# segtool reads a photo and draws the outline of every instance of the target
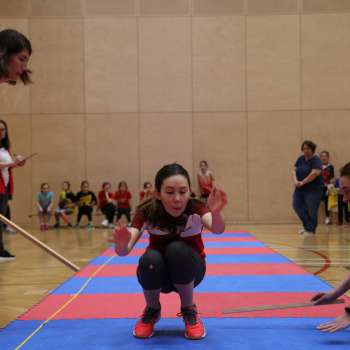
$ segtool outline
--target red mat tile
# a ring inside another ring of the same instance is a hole
[[[311,293],[195,293],[195,300],[198,305],[202,317],[313,317],[335,317],[341,313],[345,305],[337,305],[299,308],[293,309],[260,311],[231,314],[223,314],[222,309],[251,306],[285,304],[297,302],[305,302],[309,300],[313,294]],[[113,318],[135,318],[139,316],[144,307],[144,298],[142,294],[101,294],[97,295],[80,295],[70,304],[59,313],[54,319],[90,319]],[[50,295],[39,304],[20,317],[21,320],[45,320],[60,308],[70,297],[63,295]],[[174,293],[161,295],[161,302],[163,306],[162,313],[162,317],[169,318],[176,317],[176,313],[179,312],[179,297]]]

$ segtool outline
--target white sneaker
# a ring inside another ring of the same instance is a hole
[[[10,253],[6,250],[4,250],[0,252],[0,263],[5,262],[7,262],[15,260],[15,256]]]
[[[108,227],[108,223],[109,224],[107,219],[106,219],[102,221],[101,225],[104,227]]]
[[[108,228],[113,229],[115,228],[115,225],[114,224],[110,224],[109,223]]]
[[[331,221],[329,217],[326,217],[325,220],[325,224],[328,225],[332,222]]]
[[[301,236],[305,231],[305,229],[303,228],[301,229],[299,229],[298,232]]]

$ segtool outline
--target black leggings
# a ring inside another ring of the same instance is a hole
[[[339,224],[343,224],[344,219],[345,217],[345,222],[347,222],[347,224],[350,220],[350,214],[348,208],[348,203],[346,202],[344,202],[344,198],[343,195],[339,194],[338,195],[338,220]]]
[[[128,222],[132,221],[131,220],[130,214],[131,210],[128,208],[118,208],[117,211],[117,220],[118,220],[123,216],[121,215],[125,215],[127,218]]]
[[[88,218],[89,222],[93,221],[92,220],[92,214],[93,208],[91,206],[83,205],[78,208],[77,221],[78,225],[79,224],[81,219],[83,215],[86,215]]]
[[[106,216],[106,220],[107,219],[109,224],[113,224],[115,212],[116,212],[116,208],[114,204],[112,203],[108,203],[101,209],[102,213]]]
[[[174,241],[169,243],[164,254],[154,249],[149,249],[141,256],[137,270],[138,281],[145,290],[151,290],[160,289],[164,293],[169,293],[176,290],[174,284],[187,284],[194,280],[194,286],[197,286],[203,279],[205,274],[206,268],[205,260],[185,242],[181,241]]]

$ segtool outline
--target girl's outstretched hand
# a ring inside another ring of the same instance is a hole
[[[345,312],[340,316],[338,317],[334,320],[320,325],[316,328],[324,332],[330,332],[332,333],[342,329],[344,329],[350,326],[350,315]]]
[[[126,255],[128,251],[128,245],[130,241],[131,237],[131,234],[126,225],[124,225],[120,222],[119,221],[113,233],[113,235],[111,241],[113,243],[115,243],[115,250],[118,255]]]
[[[226,206],[227,202],[227,196],[225,192],[221,187],[217,186],[215,186],[209,196],[207,204],[210,211],[214,213],[216,213],[221,212],[224,207]]]

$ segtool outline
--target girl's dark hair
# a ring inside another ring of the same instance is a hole
[[[128,190],[128,186],[126,182],[127,181],[120,181],[118,185],[118,190],[120,190],[123,185],[127,188],[125,189]]]
[[[309,140],[305,140],[302,144],[301,146],[301,150],[303,150],[304,146],[306,146],[311,149],[312,152],[315,153],[317,146],[315,143]]]
[[[158,192],[160,192],[162,184],[166,178],[177,175],[181,175],[185,177],[188,183],[190,189],[191,183],[189,175],[186,169],[179,164],[175,163],[174,163],[163,166],[157,173],[155,179],[155,187]]]
[[[0,32],[0,77],[4,77],[8,75],[7,67],[12,55],[17,54],[26,49],[31,56],[32,50],[31,44],[27,37],[21,33],[13,29],[6,29],[1,31]],[[30,75],[32,72],[27,68],[20,76],[21,81],[25,84],[31,83]],[[9,81],[10,84],[14,85],[17,83],[14,81]]]
[[[7,124],[4,120],[0,120],[0,124],[1,123],[5,126],[6,132],[5,136],[3,140],[0,140],[0,145],[7,150],[11,149],[10,148],[10,142],[8,128]]]
[[[108,181],[104,182],[103,181],[102,188],[102,189],[106,188],[104,187],[108,185],[111,186],[110,182],[106,182]]]
[[[325,155],[329,158],[330,157],[330,153],[328,151],[324,150],[321,152],[320,151],[320,155],[326,154]]]
[[[137,210],[146,220],[148,224],[154,227],[158,227],[161,229],[167,229],[171,233],[176,233],[178,226],[185,226],[188,218],[186,213],[184,213],[179,217],[173,217],[167,213],[161,201],[155,198],[149,198],[138,206]],[[155,179],[155,187],[158,192],[160,192],[163,181],[172,176],[181,175],[185,177],[188,183],[190,193],[192,193],[191,188],[191,183],[189,175],[186,169],[179,164],[175,163],[163,166],[157,173]],[[191,197],[187,206],[190,206],[201,202],[198,199]]]
[[[81,189],[82,189],[82,188],[86,183],[89,187],[89,182],[87,180],[83,180],[81,183],[81,187],[80,185]]]
[[[46,182],[45,182],[41,184],[40,187],[41,191],[43,188],[43,187],[47,185],[49,188],[49,184]]]
[[[208,162],[205,160],[201,160],[199,164],[201,164],[199,165],[204,164],[207,168],[208,166]]]
[[[346,163],[340,170],[340,176],[345,176],[350,177],[350,162]]]

